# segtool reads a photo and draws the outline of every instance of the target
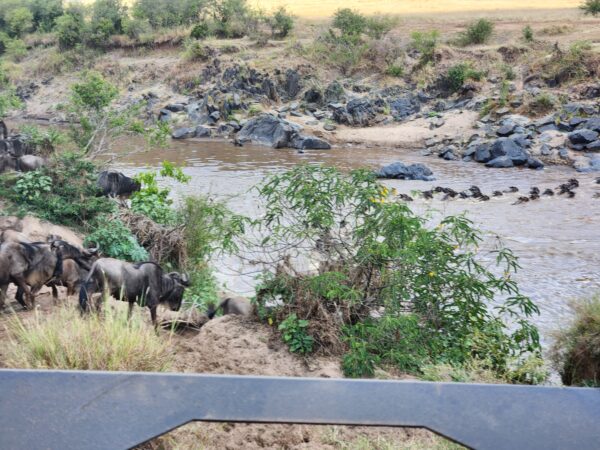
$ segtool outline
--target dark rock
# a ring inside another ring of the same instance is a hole
[[[549,124],[538,127],[538,132],[543,133],[541,132],[552,131],[558,131],[558,128],[556,124],[552,123],[553,124]]]
[[[323,129],[327,131],[332,131],[336,130],[337,127],[334,125],[329,123],[325,123],[327,124],[323,125]]]
[[[513,160],[508,156],[501,156],[491,160],[486,163],[486,166],[492,168],[509,168],[514,166]]]
[[[568,134],[568,138],[571,143],[576,145],[581,144],[585,145],[590,143],[598,139],[599,133],[595,131],[587,129],[581,129]]]
[[[490,149],[490,145],[487,143],[479,143],[481,144],[476,144],[475,148],[475,152],[473,154],[473,159],[478,162],[482,163],[486,163],[493,159]]]
[[[447,160],[457,160],[459,159],[457,155],[455,154],[456,148],[453,146],[448,146],[441,150],[439,154],[439,157],[444,159]]]
[[[288,122],[280,119],[268,114],[262,114],[251,119],[245,123],[236,138],[242,142],[251,142],[276,148],[282,148],[287,147],[292,139],[297,133],[297,128]]]
[[[279,97],[274,81],[269,78],[265,78],[262,82],[261,87],[262,93],[270,100],[277,102],[279,101]]]
[[[501,126],[496,132],[498,136],[504,137],[509,136],[514,133],[515,129],[517,126],[514,122],[510,122]]]
[[[310,103],[315,103],[319,104],[323,102],[323,95],[321,91],[313,87],[313,88],[308,89],[304,94],[304,101]]]
[[[575,167],[578,172],[585,173],[596,172],[600,172],[600,158],[599,156],[595,156],[591,158],[590,158],[587,165],[585,166],[581,166]]]
[[[166,109],[162,109],[159,111],[159,115],[158,120],[162,122],[169,122],[171,119],[172,115],[171,111],[170,111]]]
[[[430,120],[430,129],[433,129],[441,127],[445,124],[445,120],[441,117],[435,117],[431,119]]]
[[[327,142],[319,138],[313,137],[298,136],[292,140],[291,145],[294,148],[304,150],[313,149],[326,150],[331,149],[331,145]]]
[[[204,138],[206,138],[211,137],[212,133],[212,129],[202,126],[198,126],[195,130],[195,137]]]
[[[417,96],[416,98],[413,94],[409,94],[405,96],[395,99],[390,102],[390,109],[393,116],[396,120],[401,120],[411,115],[419,112],[421,108],[420,103]]]
[[[528,148],[530,147],[532,143],[530,139],[524,134],[514,134],[509,138],[513,141],[519,146],[523,148]]]
[[[235,133],[235,131],[231,125],[227,124],[221,124],[217,129],[217,134],[223,137],[228,137],[233,134]]]
[[[592,130],[600,133],[600,117],[592,117],[594,118],[589,118],[585,123],[584,128]]]
[[[376,116],[376,113],[371,102],[367,99],[354,99],[347,103],[346,108],[337,108],[333,109],[333,120],[341,124],[346,124],[352,126],[362,126],[362,127],[371,125]]]
[[[209,116],[212,120],[216,122],[220,120],[221,118],[221,113],[218,111],[213,111]]]
[[[435,179],[431,170],[423,164],[418,163],[407,166],[400,162],[396,162],[389,165],[385,166],[376,173],[379,178],[386,178],[408,180],[416,180],[431,181]]]
[[[572,117],[574,118],[570,119],[569,124],[572,128],[574,128],[582,124],[587,122],[587,119],[582,117]]]
[[[586,149],[589,150],[596,151],[600,151],[600,140],[596,140],[596,141],[586,145]]]
[[[600,97],[600,84],[596,85],[594,85],[586,86],[583,90],[581,94],[583,98],[590,99],[594,99]]]
[[[531,157],[527,160],[526,164],[528,168],[536,170],[540,170],[544,168],[544,165],[539,159]]]
[[[166,105],[164,109],[165,109],[171,112],[180,112],[184,111],[185,107],[185,105],[181,103],[172,103],[174,104],[170,104]]]
[[[289,99],[296,98],[302,88],[301,83],[301,79],[300,75],[297,70],[289,69],[286,72],[285,82],[283,88],[285,93]]]
[[[196,136],[196,132],[194,128],[189,128],[183,127],[185,128],[179,128],[173,131],[172,134],[172,138],[175,139],[188,139]]]
[[[492,160],[504,156],[510,157],[514,165],[522,165],[526,163],[529,157],[527,153],[512,139],[503,137],[496,140],[492,145],[490,149]]]
[[[559,151],[559,157],[563,159],[568,159],[569,157],[569,153],[567,149],[565,148],[561,148]]]
[[[292,110],[291,112],[290,110],[290,115],[294,117],[302,117],[302,114],[296,111]]]

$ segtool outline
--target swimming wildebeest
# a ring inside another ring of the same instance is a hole
[[[141,187],[140,183],[118,171],[108,170],[100,173],[97,184],[100,189],[102,195],[110,197],[118,197],[127,198],[133,193],[139,191]]]
[[[228,297],[219,304],[216,308],[212,305],[209,306],[207,313],[208,318],[211,319],[214,317],[219,309],[222,309],[224,315],[232,314],[246,316],[250,315],[252,311],[252,306],[250,302],[247,298],[243,297]]]
[[[92,295],[99,292],[129,303],[129,315],[131,315],[134,304],[137,303],[141,306],[147,306],[150,310],[152,321],[157,326],[156,315],[158,304],[166,304],[171,310],[176,311],[180,309],[185,287],[189,286],[189,280],[187,275],[174,272],[166,274],[159,265],[153,262],[130,263],[111,258],[101,258],[94,263],[80,290],[79,300],[81,309],[86,312],[89,308],[88,304]],[[101,299],[96,304],[98,309],[101,303]]]

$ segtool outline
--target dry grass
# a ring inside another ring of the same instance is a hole
[[[7,344],[5,366],[17,368],[77,370],[138,371],[164,371],[169,368],[172,356],[170,350],[169,336],[158,336],[152,327],[141,318],[141,311],[135,311],[130,321],[127,321],[126,311],[108,307],[102,316],[94,315],[83,317],[75,308],[62,306],[54,309],[52,314],[37,314],[29,320],[23,321],[17,316],[8,323],[9,340]]]

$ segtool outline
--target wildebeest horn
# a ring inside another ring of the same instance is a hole
[[[189,286],[190,284],[190,282],[188,274],[185,273],[181,275],[181,281],[184,286]]]
[[[99,247],[90,247],[86,249],[85,248],[85,252],[89,254],[90,255],[94,255],[98,253],[99,249]]]

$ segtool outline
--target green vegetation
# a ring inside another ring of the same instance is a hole
[[[172,358],[172,353],[169,349],[169,340],[156,334],[153,329],[145,324],[140,311],[134,311],[132,318],[128,321],[126,311],[106,308],[102,316],[94,315],[84,317],[74,308],[67,306],[55,308],[52,315],[37,314],[33,321],[21,322],[18,317],[11,321],[9,331],[11,338],[7,343],[7,365],[17,368],[78,370],[139,371],[165,371],[169,368]]]
[[[107,256],[128,261],[136,262],[145,261],[149,259],[148,253],[139,243],[129,228],[127,228],[123,222],[117,218],[104,215],[97,218],[91,227],[92,232],[86,237],[85,241],[86,245],[90,245],[97,246],[102,253]]]
[[[292,30],[294,26],[294,19],[292,15],[288,13],[285,7],[279,7],[275,12],[269,22],[271,29],[272,36],[279,38],[284,38],[288,36]]]
[[[569,326],[555,332],[556,341],[551,350],[551,358],[555,367],[561,375],[563,383],[567,385],[600,387],[600,296],[596,295],[590,298],[577,300],[571,303],[571,308],[574,316]]]
[[[282,334],[282,339],[288,346],[290,351],[294,353],[305,354],[311,353],[313,348],[314,339],[312,336],[308,335],[306,330],[309,325],[309,321],[305,320],[301,320],[297,318],[296,314],[291,314],[279,324],[278,329]]]
[[[523,38],[526,42],[530,43],[534,41],[534,35],[532,27],[529,24],[522,29]]]
[[[486,43],[492,35],[494,27],[492,22],[486,19],[479,19],[479,20],[468,25],[467,29],[459,34],[457,42],[458,45],[464,46],[482,44]]]
[[[459,63],[449,68],[446,78],[447,85],[452,92],[458,92],[467,80],[471,79],[479,81],[483,78],[484,74],[481,72],[474,69],[470,63]]]
[[[585,15],[591,15],[595,17],[600,14],[600,0],[585,0],[583,4],[580,5],[580,9],[583,10]]]
[[[436,228],[426,224],[431,221],[415,215],[367,171],[354,171],[347,176],[332,168],[300,166],[283,174],[271,176],[258,190],[266,205],[266,212],[258,223],[264,239],[259,245],[277,261],[282,261],[275,270],[264,274],[256,296],[258,316],[280,326],[293,314],[300,320],[307,320],[305,332],[314,338],[314,350],[344,354],[343,367],[348,376],[372,376],[377,365],[392,366],[402,371],[419,374],[426,365],[446,363],[459,367],[475,362],[501,377],[509,377],[530,358],[540,355],[538,331],[527,319],[538,312],[537,306],[521,292],[512,277],[519,267],[516,257],[500,244],[493,253],[498,270],[489,268],[480,258],[478,245],[482,237],[466,217],[445,217]],[[302,247],[319,249],[318,268],[313,275],[297,275],[289,261],[291,247],[297,248],[294,243]],[[519,380],[539,381],[539,376],[525,376],[519,370]]]
[[[21,102],[15,94],[14,86],[10,83],[2,65],[0,61],[0,119],[4,117],[8,112],[21,106]]]
[[[562,84],[567,82],[586,78],[595,73],[598,57],[592,49],[591,43],[587,41],[577,41],[571,45],[567,51],[556,48],[550,59],[543,61],[541,68],[544,78],[551,80],[556,84]]]
[[[439,38],[439,32],[436,30],[428,32],[414,32],[411,36],[412,41],[411,44],[420,54],[419,62],[421,66],[431,63],[435,63],[435,52]]]

